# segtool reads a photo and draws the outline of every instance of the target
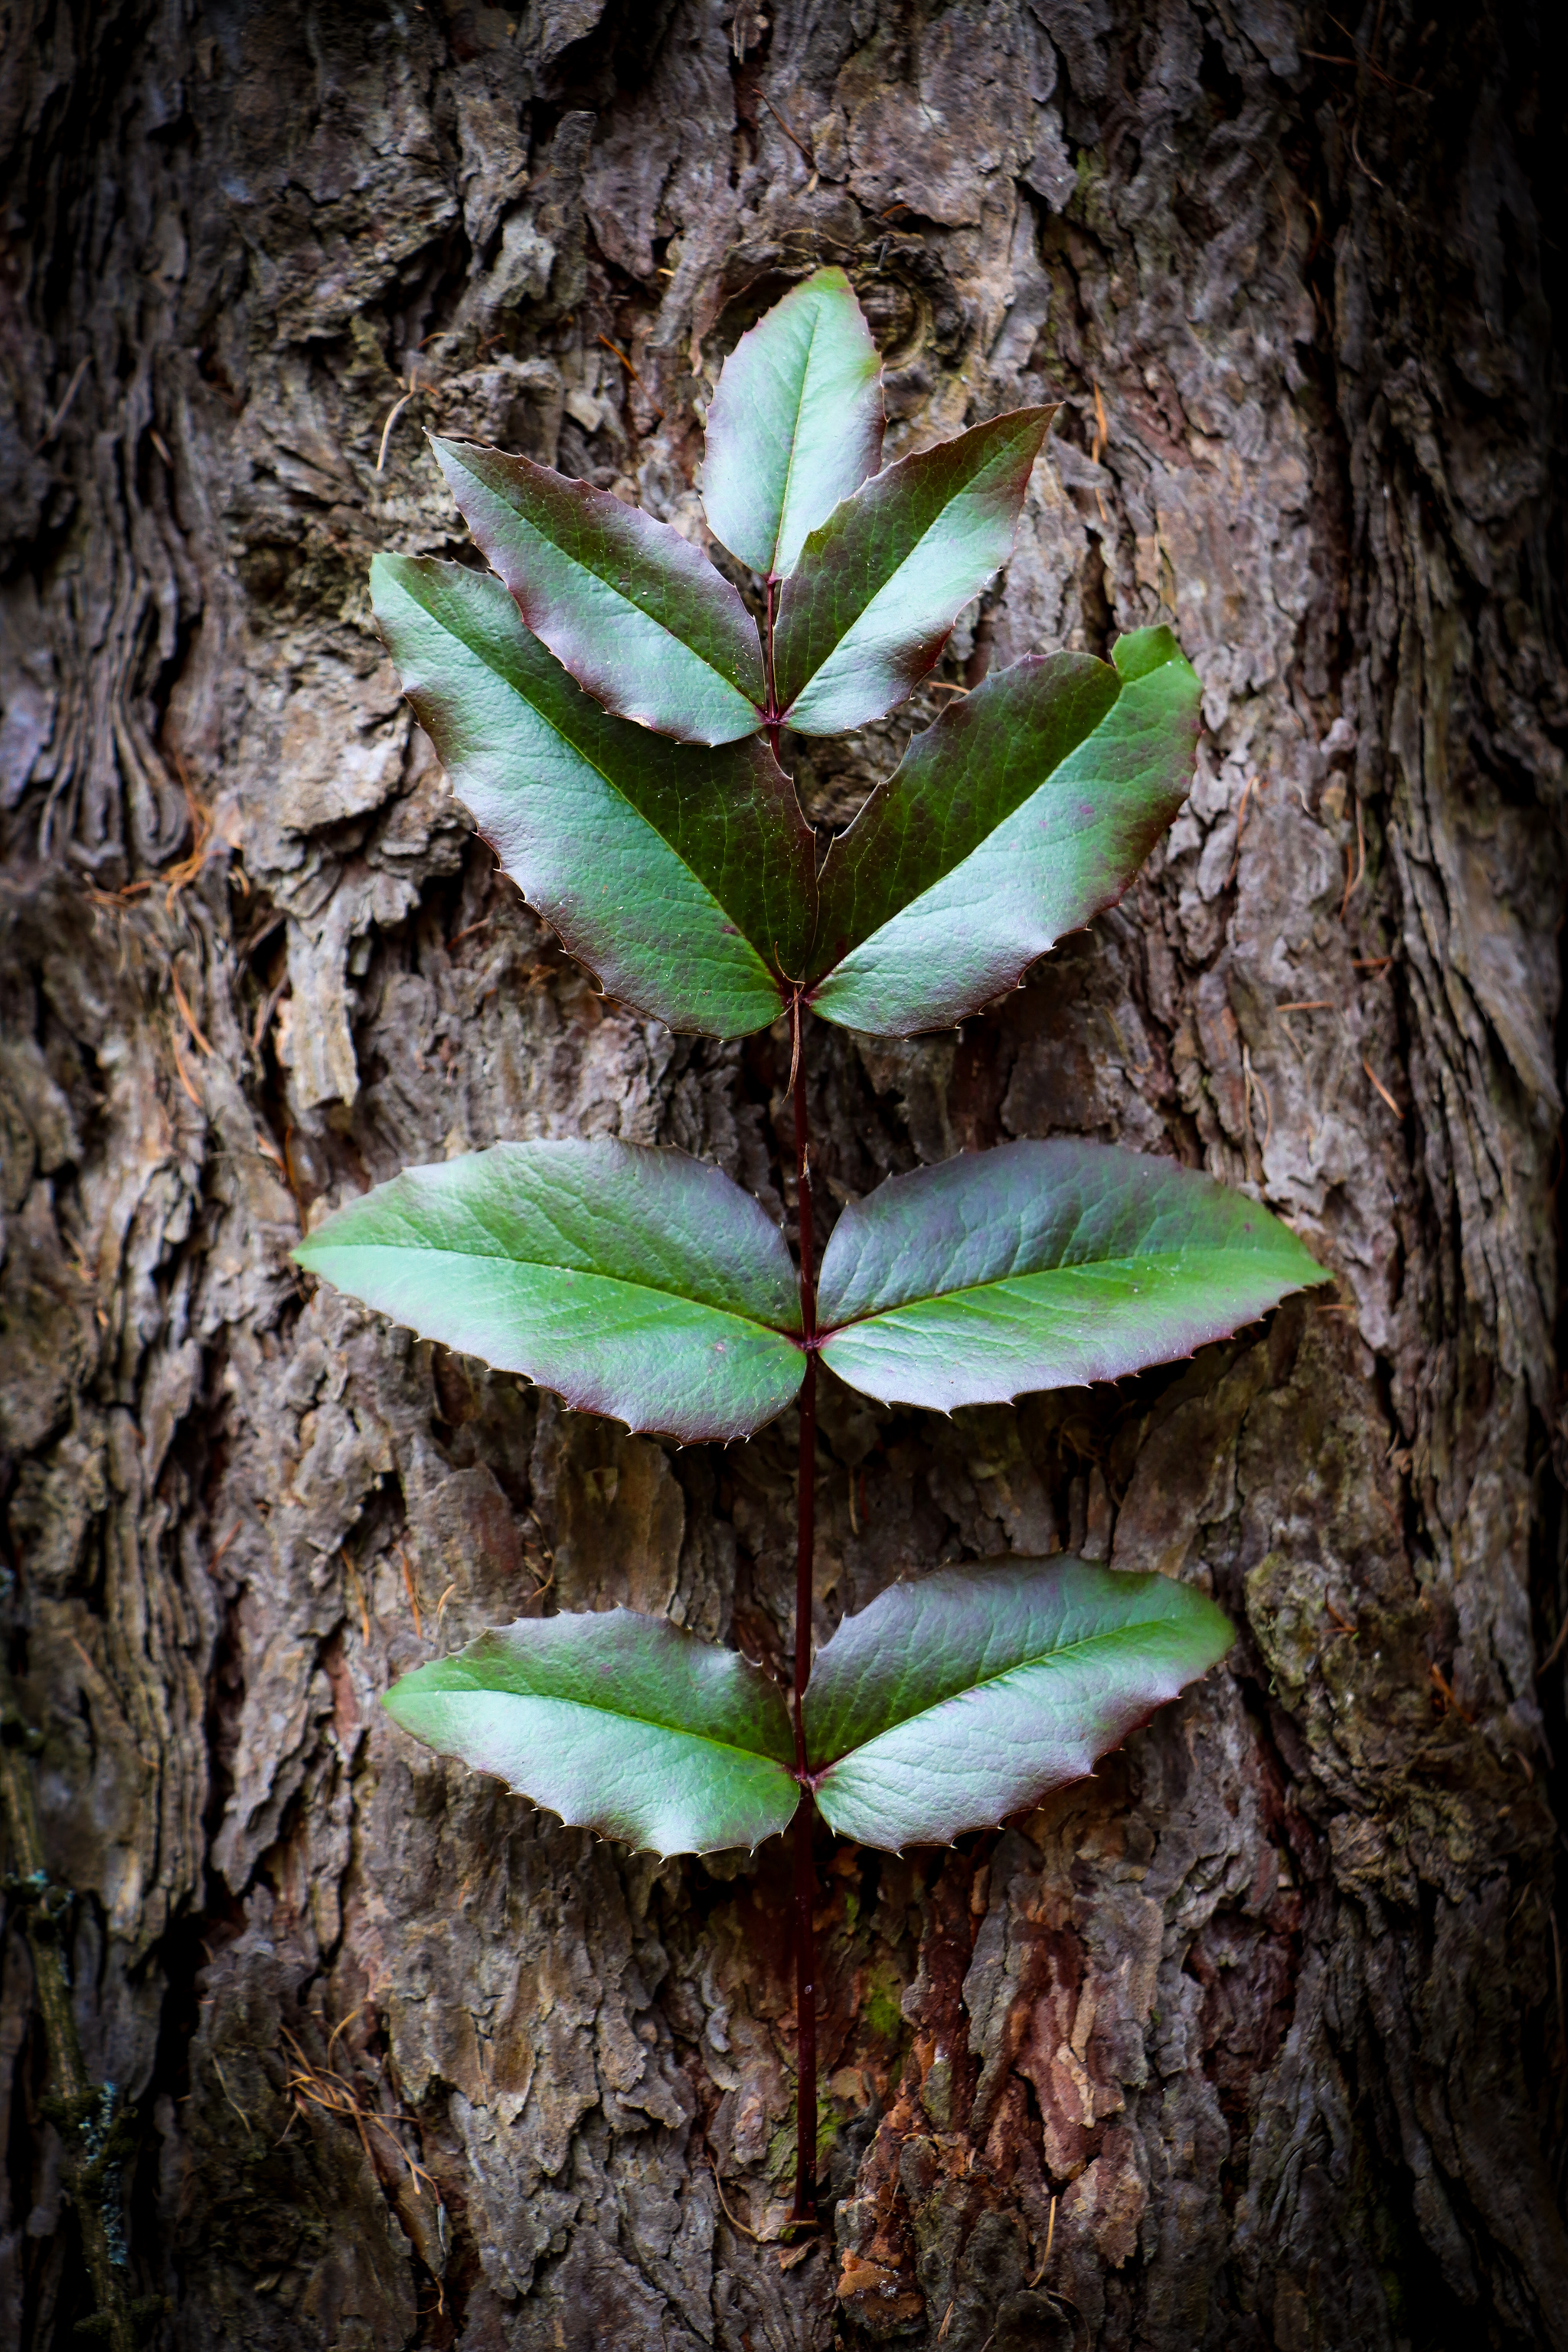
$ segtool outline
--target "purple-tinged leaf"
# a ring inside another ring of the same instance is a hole
[[[707,417],[702,496],[710,525],[719,541],[761,575],[782,579],[794,571],[804,540],[878,468],[883,428],[879,358],[849,282],[841,268],[821,268],[783,298],[741,341],[723,366]]]
[[[1096,1760],[1226,1654],[1235,1635],[1226,1616],[1200,1592],[1158,1575],[1124,1573],[1062,1557],[950,1568],[893,1585],[842,1625],[817,1655],[804,1705],[805,1729],[817,1805],[833,1830],[863,1844],[895,1852],[910,1843],[942,1843],[1033,1805],[1047,1791],[1089,1774]]]
[[[1026,660],[992,676],[911,742],[901,764],[831,849],[822,873],[813,1006],[826,1019],[872,1034],[905,1035],[957,1022],[1017,981],[1033,960],[1120,898],[1190,788],[1199,721],[1199,682],[1165,628],[1123,635],[1110,665],[1072,653]]]
[[[811,938],[816,889],[814,842],[791,786],[762,738],[712,750],[674,743],[604,711],[526,628],[501,582],[463,565],[378,555],[371,567],[375,614],[405,688],[459,795],[523,894],[615,997],[679,1030],[736,1037],[769,1025],[784,1003],[778,971],[799,972]]]
[[[1295,1236],[1257,1202],[1173,1162],[1082,1141],[1021,1141],[891,1179],[840,1217],[823,1258],[816,1306],[822,1360],[850,1386],[881,1400],[950,1411],[961,1405],[1007,1402],[1024,1392],[1110,1379],[1185,1354],[1256,1319],[1291,1291],[1331,1279]]]
[[[666,1622],[618,1610],[526,1620],[488,1632],[458,1654],[416,1670],[395,1684],[383,1702],[398,1725],[437,1752],[494,1776],[567,1822],[663,1855],[752,1847],[787,1825],[801,1794],[791,1771],[793,1734],[783,1694],[770,1677],[733,1652],[710,1646]]]
[[[488,446],[434,438],[433,446],[455,499],[481,550],[510,590],[528,625],[584,688],[610,711],[679,740],[709,746],[736,740],[759,728],[765,688],[761,645],[754,624],[734,587],[671,527],[586,484]]]
[[[746,1437],[786,1407],[804,1378],[797,1283],[784,1239],[756,1202],[720,1171],[682,1153],[605,1140],[505,1143],[440,1164],[408,1170],[330,1215],[294,1252],[300,1265],[418,1334],[556,1391],[569,1404],[688,1442]]]
[[[842,732],[879,718],[907,697],[937,659],[959,613],[982,589],[1009,553],[1030,473],[1056,410],[1036,406],[1011,413],[886,467],[841,505],[807,539],[795,569],[782,591],[774,646],[775,689],[787,726],[812,736]]]

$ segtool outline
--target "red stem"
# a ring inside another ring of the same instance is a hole
[[[815,1933],[814,1798],[805,1780],[807,1767],[802,1705],[810,1671],[815,1530],[816,1381],[814,1261],[805,1075],[799,1034],[801,1007],[797,997],[792,1009],[795,1026],[795,1119],[800,1291],[804,1332],[809,1346],[801,1395],[797,1496],[797,1543],[794,1707],[796,1766],[804,1786],[794,1824],[794,1885],[797,2026],[797,2158],[794,2216],[802,2221],[816,2218],[816,2006]]]
[[[813,1841],[816,1808],[807,1776],[803,1704],[810,1672],[814,1585],[816,1411],[816,1302],[806,1089],[801,1034],[803,1009],[798,987],[791,999],[792,1055],[800,1295],[806,1363],[800,1397],[795,1628],[793,1686],[795,1762],[802,1792],[794,1821],[794,1914],[796,1990],[797,2091],[797,2154],[793,2218],[815,2222],[816,2174],[816,2012],[815,1919],[816,1882]],[[775,581],[771,572],[764,583],[765,729],[774,758],[778,758],[781,721],[775,688],[773,648]]]
[[[773,650],[773,629],[775,581],[771,572],[764,582],[765,605],[763,644],[766,687],[766,709],[763,714],[765,730],[774,760],[778,761],[782,721],[776,698]]]

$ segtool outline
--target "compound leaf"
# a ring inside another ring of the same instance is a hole
[[[817,1305],[822,1360],[850,1386],[882,1400],[937,1408],[1010,1401],[1021,1392],[1110,1379],[1194,1350],[1258,1317],[1290,1291],[1330,1279],[1294,1234],[1256,1202],[1172,1161],[1079,1141],[1021,1141],[891,1179],[839,1219],[823,1257]]]
[[[371,569],[374,611],[405,689],[461,797],[525,896],[615,996],[680,1030],[727,1036],[748,1034],[777,1018],[784,998],[775,968],[799,971],[812,933],[816,889],[814,845],[792,787],[762,739],[710,750],[673,742],[603,711],[525,626],[501,582],[460,564],[377,555]]]
[[[875,792],[853,826],[835,844],[823,868],[813,1005],[826,1019],[877,1034],[905,1034],[957,1022],[1017,980],[1034,959],[1119,898],[1179,808],[1190,784],[1199,723],[1199,682],[1165,627],[1123,635],[1110,665],[1074,653],[1028,659],[992,676],[912,741],[897,772]]]
[[[665,1855],[753,1846],[788,1824],[801,1793],[792,1775],[793,1734],[783,1694],[768,1675],[733,1652],[712,1647],[668,1622],[619,1609],[525,1621],[488,1632],[459,1654],[417,1669],[394,1685],[383,1702],[398,1725],[438,1752],[493,1775],[566,1822]]]
[[[957,616],[1008,555],[1031,470],[1056,410],[1034,406],[1007,414],[885,468],[839,506],[806,540],[795,570],[782,591],[774,646],[775,689],[786,726],[818,736],[844,731],[878,719],[906,698],[936,660]]]
[[[760,727],[765,690],[762,649],[756,628],[735,588],[671,527],[591,486],[489,446],[433,438],[433,446],[454,497],[479,546],[515,597],[526,623],[586,689],[608,709],[647,728],[688,742],[712,745],[740,739]]]
[[[300,1265],[417,1333],[556,1391],[569,1404],[689,1442],[744,1437],[784,1409],[804,1374],[796,1279],[784,1238],[755,1201],[718,1171],[684,1153],[602,1140],[505,1143],[437,1165],[409,1169],[328,1217],[294,1252]]]
[[[816,1658],[803,1716],[816,1803],[832,1828],[858,1843],[887,1850],[949,1840],[1031,1805],[1049,1790],[1079,1779],[1159,1706],[1224,1656],[1234,1637],[1228,1620],[1201,1593],[1158,1575],[1124,1573],[1060,1557],[939,1570],[888,1588],[859,1614],[847,1618]]]
[[[717,540],[757,572],[781,580],[794,571],[805,538],[878,469],[884,415],[879,355],[847,278],[840,268],[821,268],[786,295],[743,337],[724,364],[707,416],[702,494],[707,518]]]

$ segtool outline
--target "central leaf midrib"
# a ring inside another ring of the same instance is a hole
[[[816,977],[812,985],[814,992],[853,956],[871,944],[882,931],[913,911],[925,898],[949,881],[962,867],[984,850],[1000,830],[1047,788],[1059,783],[1062,770],[1091,743],[1119,707],[1120,695],[1099,720],[1020,792],[1016,799],[991,817],[965,845],[952,850],[947,844],[953,821],[952,808],[939,813],[937,834],[940,845],[932,854],[940,862],[929,880],[919,881],[890,909],[861,923],[852,897],[848,922],[851,941]],[[894,874],[898,874],[908,842],[907,834],[891,863]],[[848,886],[853,892],[858,890],[860,875],[857,867]],[[898,782],[897,772],[888,782],[889,793]]]
[[[1074,1658],[1098,1643],[1109,1642],[1128,1633],[1142,1634],[1171,1623],[1166,1618],[1155,1618],[1083,1637],[1047,1653],[1037,1654],[985,1675],[925,1705],[917,1707],[833,1757],[826,1764],[810,1766],[814,1774],[824,1774],[886,1737],[973,1692],[980,1692],[1013,1675]]]
[[[822,316],[822,305],[819,299],[813,314],[807,350],[802,371],[800,393],[795,404],[795,417],[790,436],[788,455],[780,501],[778,522],[773,534],[769,570],[771,578],[778,578],[776,568],[785,521],[788,514],[794,467],[799,446],[801,423],[811,364]]]
[[[960,487],[945,498],[909,549],[889,570],[831,644],[791,700],[793,709],[836,656],[875,603],[917,557],[930,536],[962,499],[970,495],[980,481],[1013,446],[1013,437],[996,446]]]
[[[744,923],[693,864],[683,849],[631,797],[592,753],[584,751],[574,736],[558,728],[563,738],[592,771],[654,835],[736,929],[737,935],[751,951],[765,979],[772,982],[773,978]]]
[[[737,935],[751,952],[764,978],[772,984],[773,979],[745,924],[674,840],[632,797],[603,764],[602,757],[555,715],[543,709],[504,671],[489,659],[483,648],[468,641],[443,621],[442,625],[496,677],[519,702],[542,720],[584,765],[658,840],[736,930]],[[590,724],[584,733],[599,731]],[[599,577],[583,565],[591,577]]]
[[[558,541],[553,543],[565,561],[610,590],[651,622],[676,643],[720,677],[723,676],[705,653],[679,635],[658,613],[650,610],[632,590],[606,572],[598,569],[575,551],[565,549]],[[732,685],[733,681],[725,678],[724,683]]]
[[[719,666],[710,654],[686,638],[640,600],[640,596],[607,572],[599,570],[574,550],[564,547],[559,540],[552,541],[526,516],[521,518],[548,545],[553,545],[564,561],[610,590],[670,638],[672,643],[690,656],[752,708],[757,707],[744,688]],[[642,557],[634,551],[628,562],[635,579]],[[698,627],[703,626],[703,616],[699,613],[695,617]]]
[[[829,1328],[819,1329],[818,1337],[823,1346],[840,1333],[874,1320],[886,1319],[899,1314],[979,1297],[983,1293],[1005,1287],[1009,1284],[1058,1274],[1080,1275],[1110,1274],[1142,1267],[1157,1267],[1166,1265],[1176,1253],[1165,1252],[1133,1258],[1117,1257],[1012,1270],[1007,1274],[943,1291],[929,1293],[893,1304],[868,1307]],[[1205,1252],[1205,1256],[1254,1254],[1216,1249]]]
[[[421,1255],[431,1259],[451,1259],[463,1264],[485,1263],[530,1268],[605,1283],[617,1288],[670,1298],[755,1331],[780,1338],[799,1348],[801,1338],[784,1325],[773,1324],[732,1307],[717,1305],[689,1291],[682,1291],[667,1285],[604,1272],[597,1268],[560,1265],[547,1259],[525,1257],[506,1250],[464,1250],[447,1245],[433,1245],[421,1241],[354,1240],[334,1243],[330,1245],[343,1252],[362,1249]]]
[[[536,1700],[549,1704],[579,1707],[582,1711],[605,1715],[623,1723],[658,1728],[699,1742],[720,1752],[773,1766],[789,1780],[794,1777],[786,1761],[760,1750],[750,1749],[685,1725],[664,1721],[661,1717],[597,1704],[595,1700],[537,1690],[507,1690],[497,1685],[481,1684],[436,1694],[445,1697],[495,1696],[520,1701]]]

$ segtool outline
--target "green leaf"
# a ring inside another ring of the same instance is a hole
[[[846,1619],[816,1657],[805,1701],[805,1738],[816,1803],[833,1830],[860,1843],[895,1852],[908,1843],[942,1843],[1030,1806],[1048,1790],[1088,1775],[1096,1760],[1226,1654],[1235,1636],[1226,1617],[1201,1593],[1158,1575],[1131,1574],[1060,1558],[942,1570],[889,1588],[862,1612]]]
[[[878,719],[905,698],[937,659],[956,616],[1008,556],[1032,467],[1056,410],[1037,406],[1008,414],[885,468],[846,501],[807,539],[795,571],[782,591],[774,645],[775,692],[788,727],[811,736],[842,732]]]
[[[506,1143],[440,1164],[408,1170],[329,1216],[294,1252],[298,1264],[417,1333],[556,1391],[569,1404],[689,1442],[744,1437],[779,1413],[795,1396],[804,1374],[796,1277],[783,1237],[755,1201],[717,1170],[679,1152],[600,1140]]]
[[[1290,1291],[1331,1279],[1297,1238],[1258,1203],[1173,1162],[1079,1141],[1021,1141],[894,1178],[841,1216],[823,1256],[817,1306],[822,1360],[850,1386],[882,1400],[949,1411],[960,1405],[1007,1402],[1022,1392],[1109,1379],[1192,1351],[1258,1318]]]
[[[524,1621],[488,1632],[458,1654],[417,1669],[394,1685],[383,1702],[398,1725],[438,1752],[493,1775],[563,1821],[665,1855],[753,1846],[787,1825],[801,1794],[792,1774],[793,1734],[783,1694],[770,1677],[733,1652],[712,1647],[666,1622],[618,1610]]]
[[[883,414],[879,355],[847,278],[841,268],[821,268],[783,298],[741,341],[724,365],[707,416],[702,497],[714,536],[754,572],[780,580],[794,570],[805,537],[878,469],[881,446]]]
[[[783,1007],[776,969],[801,970],[816,918],[815,848],[793,790],[763,740],[710,750],[674,743],[603,711],[524,625],[500,582],[460,564],[377,555],[371,569],[375,614],[407,693],[461,797],[525,896],[613,995],[680,1030],[732,1037],[768,1025]]]
[[[901,764],[831,850],[823,870],[813,1007],[826,1019],[872,1034],[905,1035],[957,1022],[1017,981],[1032,961],[1120,898],[1189,791],[1199,724],[1200,684],[1166,628],[1122,636],[1111,666],[1072,653],[1029,659],[992,676],[912,741]]]
[[[766,687],[757,630],[736,589],[672,528],[589,485],[489,447],[433,437],[432,445],[455,499],[479,546],[515,597],[526,623],[585,688],[608,709],[647,728],[688,742],[712,745],[740,739],[759,728]]]

